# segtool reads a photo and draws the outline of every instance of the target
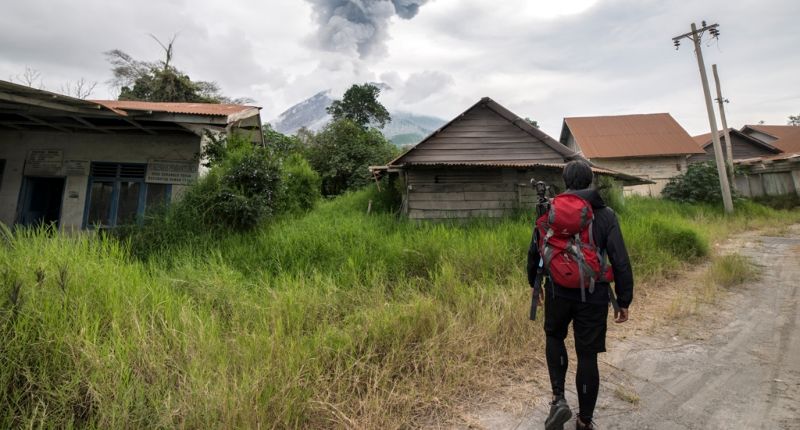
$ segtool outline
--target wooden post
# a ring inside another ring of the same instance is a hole
[[[726,161],[730,179],[733,187],[735,188],[733,165],[732,145],[724,107],[724,100],[722,97],[720,82],[718,74],[717,65],[713,63],[712,70],[715,81],[716,87],[717,98],[722,126],[724,131],[726,154]]]
[[[691,23],[692,39],[694,43],[696,55],[702,83],[706,105],[708,118],[711,130],[713,145],[725,212],[729,214],[733,212],[733,206],[729,183],[722,152],[716,120],[703,58],[700,40],[700,35],[697,31],[695,23]]]

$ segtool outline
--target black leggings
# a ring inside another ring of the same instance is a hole
[[[591,422],[598,395],[599,387],[599,373],[597,361],[597,353],[591,352],[581,352],[576,355],[578,361],[575,381],[579,403],[579,416],[583,422]],[[557,396],[563,396],[566,376],[568,368],[568,357],[563,338],[546,336],[546,357],[553,394]]]

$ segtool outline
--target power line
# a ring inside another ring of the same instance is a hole
[[[691,25],[691,31],[675,37],[672,39],[676,50],[679,49],[681,40],[685,38],[692,40],[694,46],[701,78],[713,145],[725,212],[729,214],[733,212],[733,205],[729,182],[721,147],[715,114],[711,97],[706,70],[702,54],[701,40],[703,35],[707,32],[714,38],[719,38],[719,24],[715,24],[707,25],[705,21],[702,21],[702,26],[699,30],[694,22]]]

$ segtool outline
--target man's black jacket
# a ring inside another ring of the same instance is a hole
[[[632,300],[633,292],[633,275],[629,259],[616,215],[612,209],[607,207],[597,191],[589,189],[570,192],[588,201],[592,206],[594,213],[593,234],[597,247],[606,252],[612,267],[618,304],[623,308],[628,308]],[[534,234],[528,251],[527,270],[529,284],[533,286],[540,257],[536,243]],[[586,301],[590,303],[600,303],[605,304],[609,302],[609,283],[597,283],[593,295],[586,291]],[[572,300],[581,301],[580,289],[570,289],[558,286],[552,286],[547,289],[549,293]]]

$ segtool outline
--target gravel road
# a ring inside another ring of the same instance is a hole
[[[601,356],[601,377],[603,382],[595,418],[600,429],[800,429],[800,281],[800,226],[793,226],[785,237],[760,236],[753,233],[741,235],[724,245],[722,252],[735,252],[748,257],[761,269],[760,279],[731,293],[705,319],[678,330],[666,325],[653,336],[631,338],[611,342],[609,352]],[[478,426],[490,429],[541,429],[548,407],[540,400],[533,410],[522,416],[494,410],[479,414]],[[577,410],[577,398],[568,392],[569,403]],[[573,418],[564,429],[575,428]]]

